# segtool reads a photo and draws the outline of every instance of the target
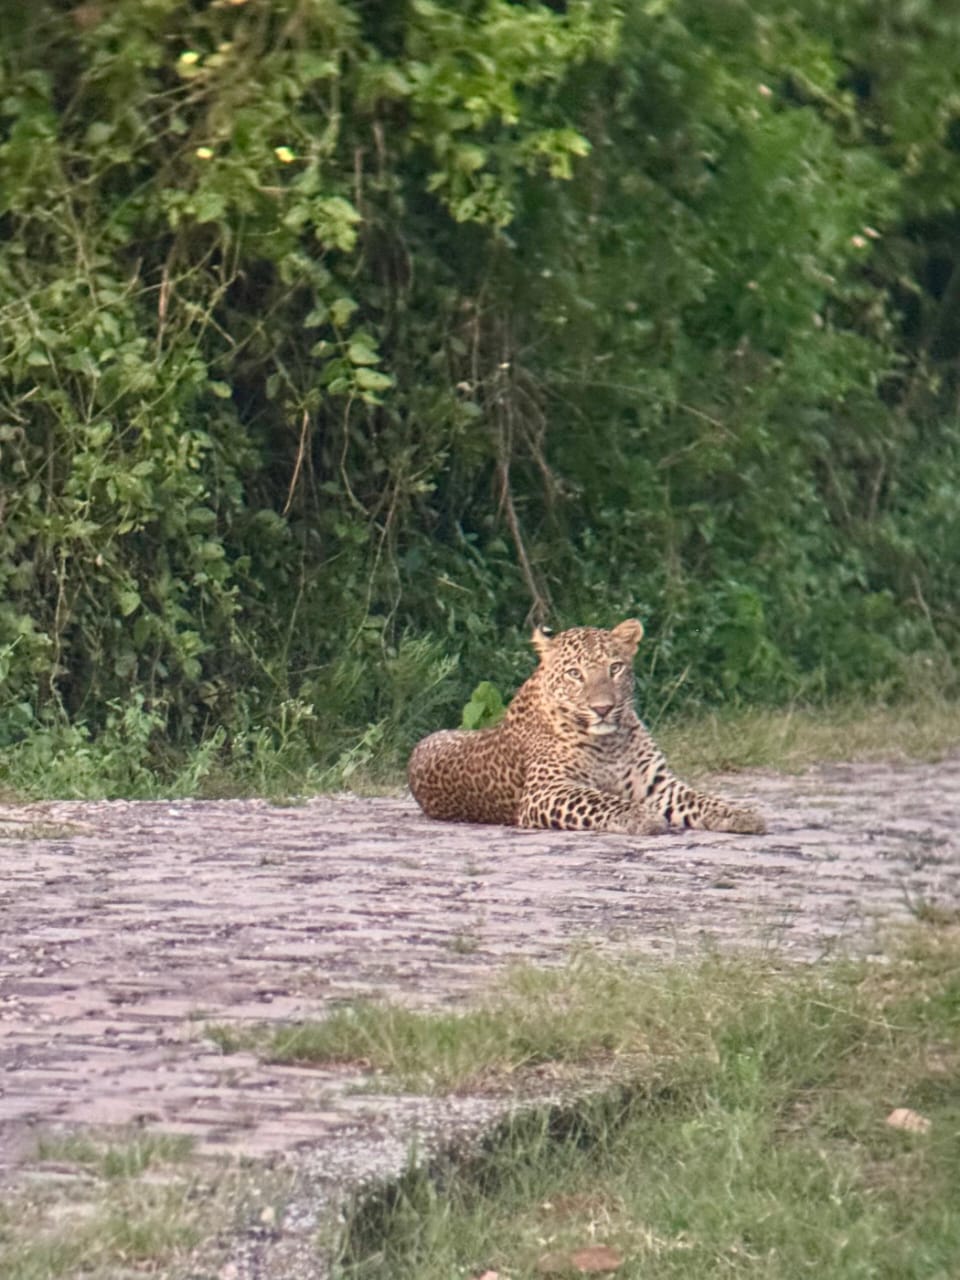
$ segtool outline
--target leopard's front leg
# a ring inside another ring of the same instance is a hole
[[[572,830],[598,830],[617,833],[646,835],[663,833],[665,827],[664,819],[642,803],[629,801],[616,795],[586,786],[575,785],[546,787],[527,787],[522,798],[518,821],[520,827]]]
[[[655,797],[650,797],[648,802],[672,827],[691,828],[733,833],[762,834],[767,829],[763,818],[752,809],[731,805],[722,798],[698,792],[672,775]]]
[[[764,819],[753,810],[732,805],[721,798],[697,791],[675,776],[668,767],[665,758],[643,727],[639,726],[633,737],[632,748],[633,760],[624,794],[629,801],[639,802],[657,814],[672,827],[755,834],[762,834],[766,829]]]

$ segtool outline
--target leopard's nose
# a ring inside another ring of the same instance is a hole
[[[604,719],[614,707],[612,702],[607,703],[597,704],[591,704],[591,708],[599,718]]]

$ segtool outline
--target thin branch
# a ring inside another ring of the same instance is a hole
[[[297,455],[288,490],[287,498],[281,513],[285,518],[290,510],[305,456],[309,425],[309,415],[306,408],[303,413]]]

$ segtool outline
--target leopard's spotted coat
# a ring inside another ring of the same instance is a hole
[[[644,631],[641,622],[630,618],[612,629],[572,628],[553,637],[537,628],[532,641],[541,661],[537,669],[516,694],[503,720],[495,727],[478,731],[439,731],[420,741],[411,755],[408,771],[411,790],[426,815],[437,819],[565,829],[593,829],[648,835],[672,826],[750,833],[762,833],[765,824],[758,814],[694,790],[671,773],[664,757],[634,710],[632,660]]]

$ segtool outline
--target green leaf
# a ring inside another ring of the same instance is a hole
[[[87,128],[85,136],[86,142],[93,147],[97,147],[108,141],[114,135],[114,125],[104,121],[95,121]]]
[[[361,366],[356,369],[355,378],[357,385],[364,390],[377,391],[384,390],[392,386],[394,381],[392,377],[377,370]]]
[[[308,329],[319,327],[328,322],[331,313],[330,308],[324,303],[317,303],[311,310],[304,319],[303,323],[303,327]]]
[[[298,202],[289,209],[282,219],[283,225],[295,232],[301,231],[311,220],[312,213],[311,206],[304,202]]]
[[[330,312],[334,325],[341,327],[346,325],[359,306],[351,297],[341,296],[333,301],[330,306]]]
[[[487,153],[483,148],[476,145],[462,145],[457,147],[453,157],[458,168],[467,173],[472,173],[483,167],[487,158]]]
[[[361,338],[357,338],[350,342],[348,349],[348,357],[353,364],[364,366],[379,363],[381,357],[377,351]]]
[[[476,729],[491,726],[499,722],[505,711],[504,701],[500,690],[489,681],[483,681],[475,687],[469,701],[463,708],[461,726],[465,729]]]
[[[226,207],[226,202],[222,194],[216,191],[207,190],[194,193],[189,202],[189,206],[198,222],[214,222],[222,216]]]
[[[339,66],[337,60],[309,51],[303,51],[298,54],[297,59],[298,70],[306,81],[327,79],[339,76]]]
[[[104,445],[109,441],[113,434],[113,425],[109,422],[98,422],[88,426],[85,433],[89,446],[96,449]]]

